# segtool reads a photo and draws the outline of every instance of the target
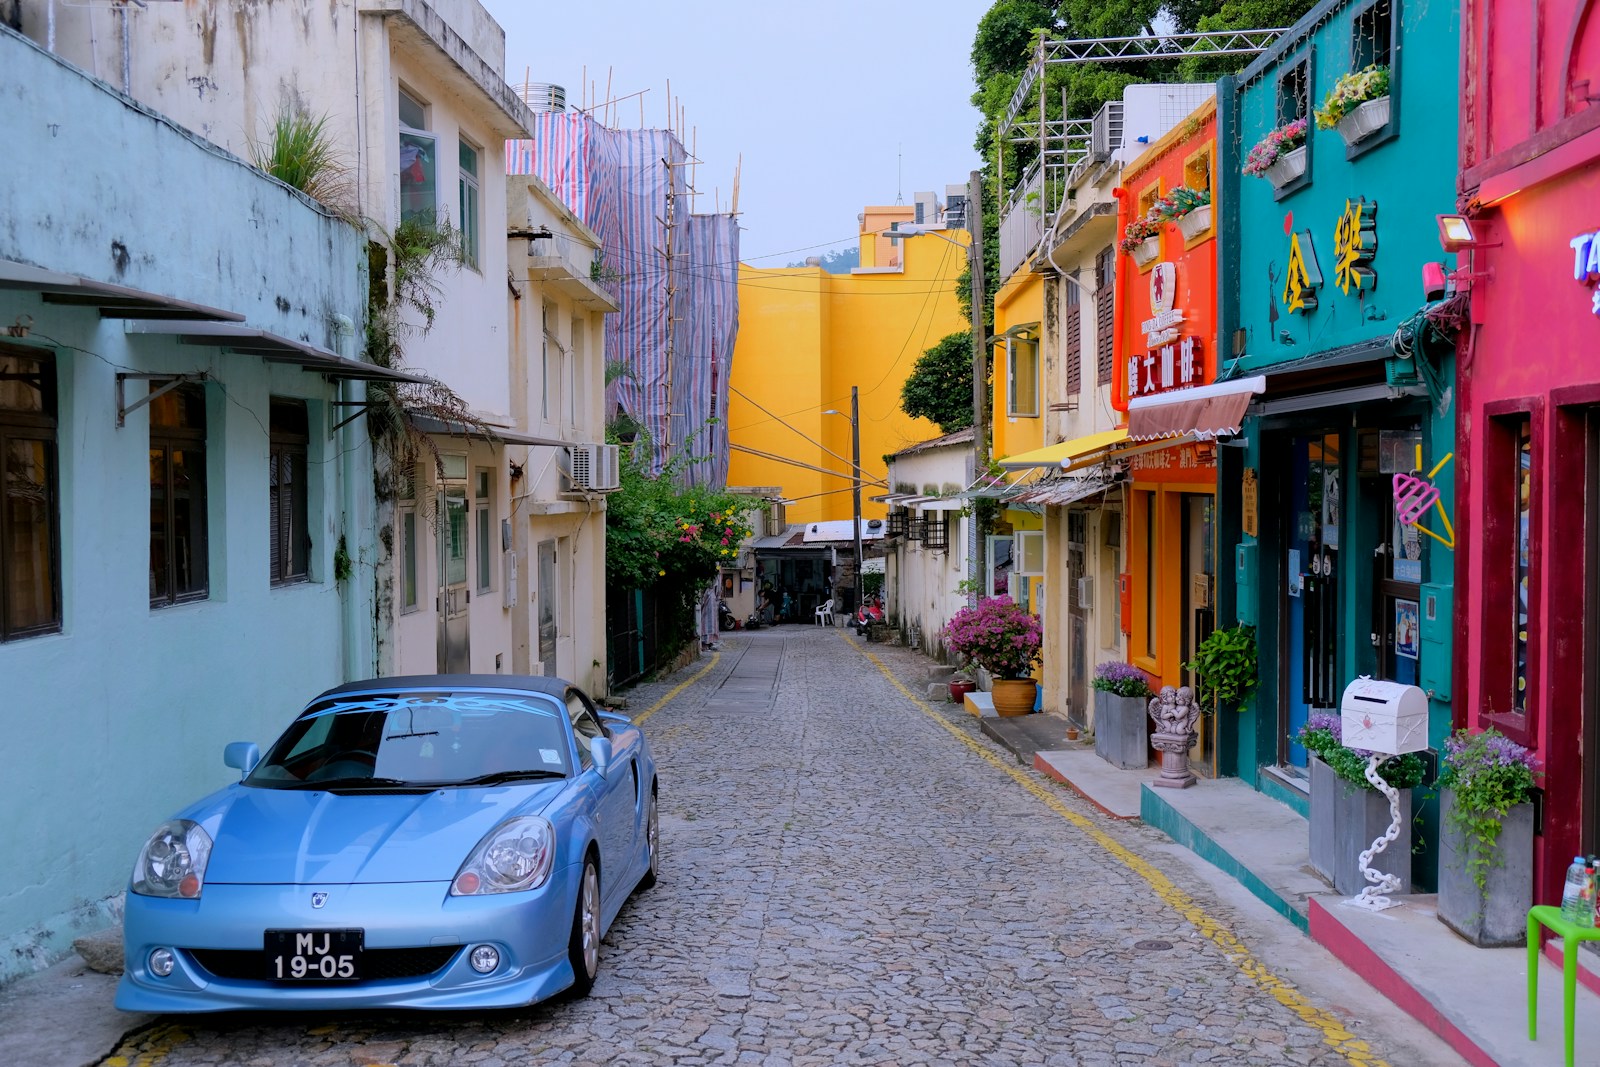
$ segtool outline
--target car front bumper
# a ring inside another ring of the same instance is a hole
[[[155,1013],[185,1013],[236,1010],[327,1010],[371,1008],[482,1009],[525,1005],[546,998],[572,984],[574,977],[567,955],[578,875],[571,867],[555,870],[544,886],[528,892],[452,898],[445,882],[350,885],[207,885],[198,901],[128,895],[124,919],[125,968],[114,1002],[122,1010]],[[404,977],[373,977],[347,982],[283,982],[266,979],[264,930],[362,930],[365,963],[394,950],[430,950],[443,961],[428,973]],[[500,951],[499,967],[482,975],[469,964],[470,947],[487,944]],[[149,971],[149,954],[158,946],[173,950],[177,965],[166,978]],[[233,976],[223,976],[206,967],[225,954],[246,965],[223,968]],[[251,952],[261,954],[259,977],[251,977]],[[313,893],[327,893],[323,907],[312,908]]]

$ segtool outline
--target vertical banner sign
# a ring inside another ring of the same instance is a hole
[[[1318,307],[1317,291],[1323,283],[1310,230],[1291,233],[1289,259],[1282,296],[1282,301],[1290,313],[1308,314]]]
[[[1371,263],[1377,249],[1376,218],[1377,204],[1363,197],[1347,201],[1336,229],[1335,281],[1346,296],[1354,289],[1359,297],[1374,290],[1378,279]]]
[[[1244,534],[1254,537],[1258,536],[1258,487],[1256,473],[1253,468],[1245,468],[1242,475],[1241,499],[1242,503],[1241,528]]]

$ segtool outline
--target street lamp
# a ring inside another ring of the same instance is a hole
[[[850,606],[852,613],[862,602],[863,581],[861,479],[860,454],[858,387],[852,385],[852,402],[849,417],[852,428],[852,476],[855,603]],[[845,415],[836,409],[826,409],[822,414]]]

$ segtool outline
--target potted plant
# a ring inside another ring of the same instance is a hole
[[[1251,176],[1266,177],[1278,190],[1305,173],[1307,163],[1305,143],[1308,132],[1308,121],[1304,118],[1300,118],[1273,129],[1249,151],[1242,173]]]
[[[1152,695],[1146,676],[1140,669],[1125,663],[1107,662],[1097,665],[1091,684],[1094,694],[1094,733],[1096,754],[1118,768],[1144,770],[1149,764],[1149,719],[1147,713],[1147,702]]]
[[[1159,255],[1159,236],[1162,223],[1152,215],[1147,215],[1131,221],[1125,228],[1124,236],[1120,243],[1122,251],[1132,256],[1139,267],[1143,267]]]
[[[1492,728],[1475,734],[1461,728],[1444,741],[1439,779],[1441,811],[1438,917],[1444,924],[1479,947],[1501,947],[1525,944],[1527,911],[1532,905],[1532,881],[1534,820],[1532,798],[1538,771],[1533,753]]]
[[[1370,753],[1342,745],[1342,716],[1331,711],[1312,711],[1296,738],[1312,757],[1310,840],[1312,866],[1341,893],[1352,897],[1367,885],[1360,872],[1359,857],[1391,824],[1388,798],[1368,783],[1364,772]],[[1400,833],[1395,842],[1372,860],[1373,868],[1400,878],[1400,893],[1410,893],[1412,789],[1422,782],[1426,766],[1417,752],[1391,757],[1379,764],[1378,775],[1399,791]]]
[[[1240,710],[1257,682],[1257,655],[1254,628],[1246,625],[1212,631],[1196,649],[1195,658],[1183,665],[1185,669],[1194,672],[1199,679],[1202,701],[1213,701],[1216,706]]]
[[[1211,229],[1212,209],[1211,191],[1179,185],[1171,190],[1156,203],[1155,212],[1162,221],[1175,222],[1186,240],[1192,240]]]
[[[1341,76],[1315,113],[1318,129],[1337,129],[1347,144],[1352,146],[1387,125],[1390,119],[1390,73],[1388,67],[1374,64]]]
[[[947,623],[945,631],[947,649],[968,659],[992,675],[991,692],[996,714],[1005,717],[1026,715],[1033,710],[1037,685],[1030,675],[1041,656],[1042,634],[1039,620],[1005,596],[981,599],[977,605],[961,609]]]

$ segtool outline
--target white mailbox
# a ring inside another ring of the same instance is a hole
[[[1342,743],[1345,747],[1392,755],[1421,751],[1427,748],[1428,700],[1423,690],[1418,687],[1363,676],[1349,683],[1344,691],[1341,706]]]

